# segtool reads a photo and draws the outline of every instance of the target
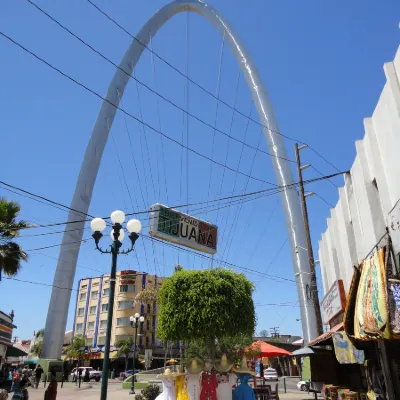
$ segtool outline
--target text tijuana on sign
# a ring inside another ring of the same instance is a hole
[[[195,218],[188,215],[169,208],[160,204],[154,204],[150,210],[150,235],[156,237],[178,244],[187,246],[197,250],[212,254],[216,254],[217,244],[217,238],[218,230],[217,226]]]

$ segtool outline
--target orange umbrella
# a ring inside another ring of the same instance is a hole
[[[250,350],[254,351],[258,351],[259,349],[261,357],[269,357],[269,358],[273,357],[289,355],[291,354],[290,352],[286,350],[269,344],[263,341],[260,340],[255,342],[245,350],[250,351]]]

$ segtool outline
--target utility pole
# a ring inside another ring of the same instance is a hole
[[[298,174],[301,203],[303,215],[304,226],[306,237],[308,257],[309,261],[309,265],[311,285],[311,295],[314,305],[316,319],[317,331],[319,336],[323,333],[321,313],[320,309],[315,268],[315,264],[312,247],[311,240],[309,224],[307,207],[306,200],[307,195],[305,195],[304,190],[304,186],[303,182],[302,171],[310,166],[310,164],[305,165],[301,167],[300,154],[300,150],[309,146],[305,145],[299,147],[297,143],[295,145],[295,150]]]
[[[271,329],[270,327],[271,336],[274,338],[279,338],[279,327],[272,327]]]

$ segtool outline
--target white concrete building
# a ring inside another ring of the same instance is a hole
[[[319,241],[319,256],[323,286],[325,295],[336,280],[343,279],[344,287],[347,296],[349,290],[353,273],[353,265],[360,263],[386,231],[387,219],[388,214],[400,198],[400,46],[393,62],[385,63],[384,68],[386,82],[372,116],[364,120],[365,135],[363,139],[356,142],[357,155],[351,168],[350,173],[346,174],[344,187],[339,188],[339,200],[327,221],[328,228]]]

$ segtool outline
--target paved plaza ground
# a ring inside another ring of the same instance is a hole
[[[96,399],[100,398],[100,383],[82,384],[81,389],[78,389],[73,383],[65,383],[62,389],[59,384],[57,399],[61,400]],[[109,383],[108,394],[108,399],[112,400],[123,399],[134,399],[134,395],[130,395],[128,390],[122,390],[121,383]],[[293,392],[280,394],[280,399],[285,400],[310,400],[315,397],[310,394],[299,392]],[[42,385],[38,390],[29,388],[29,400],[44,400],[44,389]],[[12,399],[10,395],[8,399]],[[137,391],[139,394],[140,390]]]

